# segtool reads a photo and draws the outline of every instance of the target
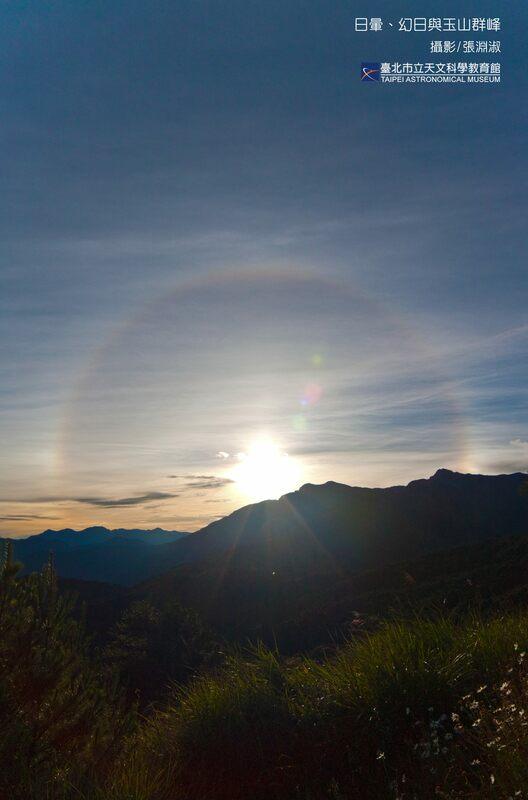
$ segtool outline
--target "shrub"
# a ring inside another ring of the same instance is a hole
[[[104,654],[105,661],[118,671],[130,695],[138,698],[143,707],[164,696],[169,682],[185,683],[200,670],[219,662],[221,647],[211,631],[205,626],[197,614],[175,602],[167,602],[160,606],[144,600],[134,602],[127,608],[111,632]]]
[[[121,739],[131,726],[131,717],[124,709],[121,690],[88,657],[87,640],[82,627],[73,617],[71,600],[58,594],[52,562],[43,573],[17,579],[16,570],[8,555],[0,580],[0,761],[9,767],[0,771],[0,796],[14,798],[66,797],[72,783],[86,782],[96,777],[102,779],[110,772],[119,751]]]

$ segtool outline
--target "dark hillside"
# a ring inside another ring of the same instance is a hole
[[[72,531],[50,532],[15,542],[15,556],[23,562],[27,572],[40,568],[52,549],[61,576],[133,585],[183,564],[198,566],[182,571],[181,576],[221,573],[222,583],[227,587],[236,584],[239,575],[280,576],[285,581],[310,578],[314,575],[331,575],[335,578],[467,544],[483,542],[490,539],[528,533],[528,499],[523,490],[528,476],[522,473],[494,476],[468,475],[440,470],[434,476],[402,486],[380,489],[357,488],[331,482],[321,485],[308,485],[275,501],[266,501],[244,507],[189,536],[173,531],[109,531],[97,528],[78,533]]]
[[[528,602],[528,535],[486,541],[481,544],[472,544],[358,573],[313,572],[302,577],[255,569],[236,569],[227,560],[185,565],[129,591],[132,598],[150,597],[158,602],[171,598],[197,611],[211,626],[232,640],[263,639],[272,645],[276,640],[282,651],[295,652],[328,643],[374,620],[390,616],[393,611],[404,612],[409,609],[426,613],[433,608],[462,609],[471,606],[488,607],[501,605],[511,607]]]

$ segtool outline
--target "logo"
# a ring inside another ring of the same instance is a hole
[[[380,81],[380,62],[362,62],[361,67],[361,81],[368,82],[372,81],[376,82]]]

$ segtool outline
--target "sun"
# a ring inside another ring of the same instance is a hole
[[[252,444],[247,452],[239,453],[237,457],[239,462],[233,469],[231,475],[240,493],[250,500],[254,502],[266,499],[277,499],[282,495],[298,488],[301,481],[301,470],[296,460],[287,455],[276,443],[269,439],[260,439]]]

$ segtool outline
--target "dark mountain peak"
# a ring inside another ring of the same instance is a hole
[[[450,485],[454,486],[462,483],[466,485],[468,481],[483,477],[479,475],[468,473],[463,473],[444,468],[438,468],[435,473],[428,478],[417,479],[410,482],[406,488],[413,489],[420,487],[443,485]]]
[[[458,477],[460,477],[464,474],[456,472],[446,468],[439,468],[434,474],[431,478],[431,480],[449,480]]]
[[[74,536],[79,532],[73,529],[68,528],[66,529],[47,529],[41,533],[31,535],[27,537],[21,537],[20,541],[25,541],[36,540],[37,538],[42,541],[52,541],[59,537],[59,538],[66,535],[70,536]]]
[[[524,479],[528,476],[522,472],[517,472],[508,474],[492,475],[487,475],[475,473],[462,473],[443,468],[439,468],[429,480],[434,481],[479,481],[496,482],[505,480],[515,482],[521,478]]]
[[[426,479],[425,483],[446,484],[450,483],[453,484],[466,483],[471,480],[477,479],[483,477],[479,475],[470,473],[464,473],[444,468],[440,468],[428,479]],[[415,483],[420,483],[420,481],[416,481]]]
[[[320,484],[307,483],[302,485],[296,492],[292,492],[291,495],[286,495],[286,497],[299,494],[318,494],[330,492],[339,492],[341,491],[350,492],[358,489],[360,487],[354,487],[335,481],[327,481],[327,482]]]
[[[80,542],[82,540],[103,540],[117,537],[126,538],[140,538],[146,541],[150,540],[153,542],[164,538],[169,541],[187,534],[185,532],[170,530],[166,530],[158,527],[151,529],[126,529],[122,528],[110,529],[104,526],[90,526],[86,528],[79,530],[69,528],[61,529],[48,529],[39,534],[35,534],[20,540],[21,541],[38,540],[43,542],[60,541]]]
[[[306,483],[299,487],[297,491],[290,492],[283,496],[285,499],[298,494],[303,495],[309,495],[315,493],[319,491],[324,487],[333,485],[333,482],[328,482],[323,484]]]
[[[488,475],[473,473],[463,473],[440,467],[430,478],[411,481],[403,491],[410,492],[410,496],[435,496],[445,502],[446,498],[457,494],[467,503],[474,502],[478,496],[483,495],[488,503],[502,497],[510,508],[514,503],[512,495],[518,495],[522,484],[527,482],[528,475],[519,472],[510,474]],[[507,507],[504,512],[504,520],[509,519],[510,513]],[[493,516],[496,510],[493,506],[489,511]],[[465,513],[461,510],[462,518]]]

